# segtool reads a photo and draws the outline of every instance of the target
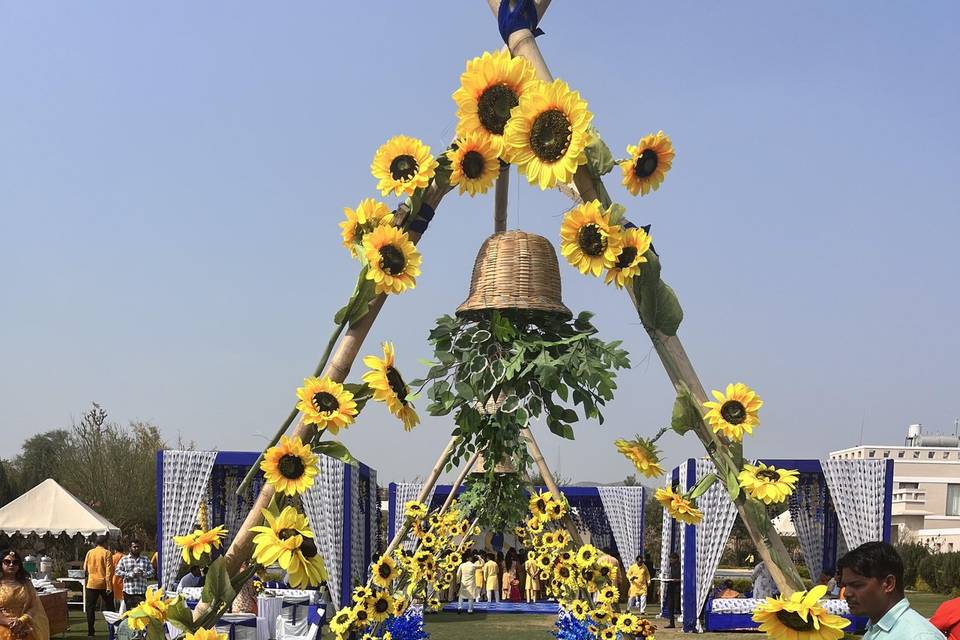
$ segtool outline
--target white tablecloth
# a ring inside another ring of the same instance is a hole
[[[714,613],[721,613],[742,614],[753,613],[757,606],[765,601],[764,599],[736,598],[717,598],[712,601],[711,611]],[[833,599],[821,600],[819,604],[829,613],[836,615],[847,615],[850,613],[849,606],[845,600]]]

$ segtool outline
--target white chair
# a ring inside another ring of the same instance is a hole
[[[316,640],[320,627],[316,624],[310,624],[306,618],[299,620],[295,623],[287,622],[283,616],[278,616],[276,622],[276,640]]]

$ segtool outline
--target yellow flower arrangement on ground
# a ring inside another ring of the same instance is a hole
[[[493,140],[491,136],[478,131],[474,131],[457,140],[454,148],[445,153],[451,164],[450,184],[458,187],[460,194],[467,193],[471,196],[484,193],[492,186],[500,171],[500,157],[501,144]]]
[[[466,69],[460,78],[460,87],[451,95],[457,105],[457,137],[463,137],[475,132],[488,135],[499,150],[506,125],[510,118],[512,109],[518,105],[521,97],[539,84],[532,66],[524,58],[511,56],[506,50],[493,53],[488,52],[467,62]]]
[[[327,377],[322,378],[312,377],[304,379],[304,386],[296,390],[299,401],[296,407],[302,414],[303,421],[308,424],[314,424],[320,429],[325,429],[334,434],[338,433],[340,429],[353,423],[354,419],[358,413],[357,405],[353,398],[353,394],[345,389],[342,384],[338,383]]]
[[[376,293],[398,294],[415,287],[417,277],[421,272],[422,257],[405,231],[392,226],[381,226],[364,236],[363,248],[368,267],[366,278],[375,282]]]
[[[561,253],[571,265],[575,267],[583,274],[590,273],[598,278],[604,269],[615,268],[619,257],[623,250],[621,227],[611,223],[608,209],[604,210],[599,201],[594,200],[576,206],[565,215],[561,227]]]
[[[391,224],[394,218],[393,214],[385,204],[370,198],[362,200],[355,209],[344,207],[345,220],[339,223],[344,246],[350,251],[352,256],[356,258],[360,258],[363,237],[378,226]]]
[[[517,106],[513,108],[504,132],[505,147],[503,153],[505,160],[516,165],[531,184],[537,184],[542,189],[552,188],[557,184],[570,182],[579,165],[586,163],[585,149],[589,138],[587,129],[593,117],[586,102],[562,80],[557,79],[550,83],[542,83],[522,95]]]
[[[329,624],[331,631],[339,637],[345,637],[350,631],[355,619],[352,608],[342,608],[334,615]]]
[[[260,466],[265,478],[279,493],[287,495],[296,495],[305,491],[314,484],[314,478],[318,472],[317,464],[318,456],[312,453],[312,449],[298,437],[291,439],[284,435],[276,446],[269,448],[266,452]]]
[[[632,145],[626,148],[631,157],[619,164],[623,173],[623,184],[632,195],[647,195],[651,190],[656,191],[665,178],[666,173],[671,168],[675,153],[669,137],[662,131],[643,137],[636,146]]]
[[[756,465],[744,464],[743,470],[738,474],[739,484],[749,496],[768,504],[783,502],[793,491],[798,478],[798,471],[786,469],[779,469],[773,466],[768,466],[761,462]]]
[[[209,530],[197,529],[193,533],[182,536],[173,536],[174,543],[182,549],[183,561],[188,564],[194,561],[199,561],[204,554],[209,554],[213,549],[221,547],[222,541],[227,532],[222,524]]]
[[[698,524],[702,519],[702,512],[696,508],[692,501],[679,494],[675,493],[670,487],[665,488],[659,488],[655,493],[655,498],[668,512],[670,516],[688,524]]]
[[[644,476],[649,478],[658,477],[664,473],[660,465],[659,452],[654,443],[647,439],[638,436],[633,440],[618,439],[614,442],[618,451],[634,464],[636,469]]]
[[[721,431],[731,442],[741,442],[744,432],[751,434],[754,427],[759,425],[758,411],[764,404],[757,394],[745,384],[739,382],[727,385],[725,394],[714,389],[712,393],[717,402],[705,402],[704,406],[709,409],[705,417],[715,433]]]
[[[412,195],[416,189],[426,188],[434,175],[438,162],[431,154],[429,147],[417,139],[403,135],[399,135],[390,139],[377,150],[371,165],[372,175],[379,180],[377,187],[384,196],[393,191],[395,195]]]
[[[644,255],[651,246],[651,238],[643,229],[634,227],[623,230],[621,237],[622,251],[617,257],[615,265],[608,269],[605,279],[605,284],[613,283],[618,289],[629,285],[633,279],[640,271],[640,265],[648,260]]]
[[[819,585],[807,591],[794,592],[787,600],[782,597],[768,598],[755,609],[752,619],[760,624],[760,630],[765,632],[775,640],[838,640],[844,636],[843,629],[850,625],[850,621],[842,617],[830,614],[817,603],[826,593],[827,589],[826,585]]]
[[[383,359],[373,356],[364,356],[363,363],[371,369],[361,377],[373,391],[374,400],[384,402],[392,414],[401,420],[407,432],[419,423],[419,418],[412,404],[408,401],[409,389],[400,373],[395,367],[395,350],[393,344],[389,342],[383,342]]]

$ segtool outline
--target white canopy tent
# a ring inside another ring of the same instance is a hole
[[[49,478],[0,509],[0,532],[9,535],[21,534],[54,535],[65,534],[69,536],[80,534],[85,537],[104,534],[119,535],[120,529],[85,504],[53,480]]]

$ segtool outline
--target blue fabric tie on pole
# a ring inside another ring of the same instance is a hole
[[[533,0],[517,0],[513,9],[510,8],[510,0],[501,0],[498,12],[498,27],[503,40],[506,44],[512,32],[528,28],[535,37],[545,34],[537,25],[539,20]]]

